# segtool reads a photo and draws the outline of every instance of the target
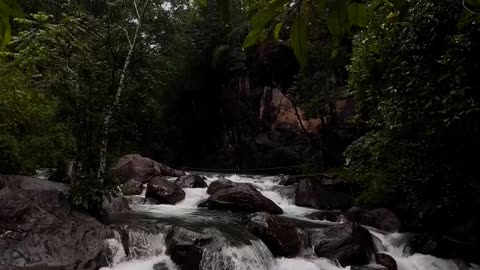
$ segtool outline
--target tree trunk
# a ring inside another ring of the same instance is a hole
[[[117,90],[112,104],[109,108],[104,118],[103,124],[102,135],[102,139],[100,149],[100,159],[99,166],[97,174],[98,179],[103,182],[103,180],[106,168],[107,153],[108,147],[108,142],[111,125],[111,121],[120,101],[121,96],[125,89],[125,82],[126,74],[130,64],[135,46],[137,41],[138,35],[142,26],[142,18],[148,6],[150,0],[146,1],[142,14],[139,13],[137,5],[136,0],[134,0],[135,9],[137,16],[138,22],[135,28],[134,36],[132,42],[130,39],[126,30],[125,30],[129,44],[129,50],[122,69],[120,74],[120,78]]]

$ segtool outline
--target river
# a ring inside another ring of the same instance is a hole
[[[132,224],[147,220],[163,225],[179,225],[192,228],[207,228],[212,227],[218,229],[229,238],[246,237],[240,221],[244,215],[225,211],[216,211],[197,207],[198,204],[209,197],[205,188],[185,188],[186,198],[175,205],[154,205],[132,204],[132,213],[117,216],[112,218],[111,222]],[[274,258],[266,246],[261,241],[257,240],[247,246],[227,245],[208,262],[202,265],[202,269],[222,270],[225,258],[228,258],[229,269],[248,270],[264,269],[269,270],[327,270],[350,269],[350,266],[342,267],[335,262],[327,259],[310,256],[308,252],[304,252],[304,256],[295,258]],[[300,223],[317,224],[321,227],[332,222],[311,220],[305,216],[319,210],[296,206],[294,202],[294,191],[292,187],[286,187],[278,185],[278,179],[272,176],[232,175],[224,175],[206,174],[208,184],[222,177],[235,182],[251,183],[266,197],[270,199],[282,208],[284,212],[283,216]],[[378,239],[376,246],[377,251],[387,253],[395,259],[399,270],[464,270],[456,262],[421,254],[407,254],[404,249],[406,234],[398,233],[387,234],[370,228],[366,228]],[[158,233],[157,237],[149,238],[145,249],[153,249],[157,251],[150,254],[148,250],[140,255],[126,261],[124,253],[120,252],[114,265],[103,270],[151,270],[155,264],[162,263],[162,269],[174,270],[178,268],[165,253],[165,242],[163,233]],[[479,270],[479,267],[475,266],[471,270]],[[372,267],[374,267],[374,261],[372,257]]]

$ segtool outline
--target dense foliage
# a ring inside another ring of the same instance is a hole
[[[389,205],[414,211],[427,220],[435,220],[431,217],[464,217],[479,206],[479,201],[475,196],[479,191],[478,173],[477,166],[480,161],[477,154],[480,149],[479,137],[480,133],[480,80],[478,76],[480,65],[480,28],[480,16],[465,9],[461,3],[444,1],[442,2],[423,0],[411,2],[407,12],[386,23],[383,18],[392,13],[391,8],[384,6],[372,7],[379,16],[372,19],[366,29],[355,38],[352,63],[349,69],[348,86],[359,107],[358,120],[366,122],[370,131],[348,148],[347,155],[349,161],[348,168],[368,189],[360,199],[364,203]]]

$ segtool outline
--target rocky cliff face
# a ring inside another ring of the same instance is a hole
[[[328,163],[329,155],[325,153],[324,141],[325,137],[322,133],[322,125],[320,119],[305,119],[302,110],[292,104],[292,100],[282,92],[282,89],[288,89],[292,84],[299,67],[290,49],[285,46],[274,45],[261,48],[255,55],[245,59],[235,56],[235,52],[214,71],[208,71],[217,75],[208,86],[199,86],[199,90],[182,94],[171,112],[172,125],[176,130],[169,130],[162,135],[165,139],[159,149],[147,154],[159,160],[163,160],[178,167],[203,168],[255,169],[275,167],[287,167],[313,161],[320,171]],[[353,107],[350,101],[342,101],[338,104],[343,114],[351,114]],[[295,171],[298,167],[284,168],[283,172],[288,173]]]

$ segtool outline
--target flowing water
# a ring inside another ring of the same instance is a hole
[[[132,213],[116,217],[111,222],[116,223],[136,224],[138,222],[152,221],[163,226],[178,225],[191,229],[214,228],[222,232],[227,238],[241,241],[245,240],[245,233],[239,222],[243,216],[237,213],[216,211],[203,208],[196,208],[198,204],[209,197],[205,188],[185,188],[186,199],[174,205],[154,205],[132,204]],[[236,270],[328,270],[350,269],[350,267],[341,267],[334,262],[324,258],[313,258],[309,256],[293,258],[274,258],[264,243],[258,240],[252,240],[249,245],[239,245],[235,244],[225,245],[220,252],[208,255],[209,260],[202,260],[201,265],[203,269],[221,270],[225,269]],[[283,215],[293,221],[325,226],[328,222],[309,220],[305,215],[318,211],[314,209],[296,206],[294,202],[294,188],[277,185],[279,180],[274,177],[238,175],[223,176],[208,174],[206,182],[209,184],[220,177],[224,177],[235,182],[251,183],[266,197],[272,200],[284,210]],[[419,254],[407,254],[404,250],[406,235],[398,233],[387,234],[368,228],[373,236],[377,237],[377,250],[391,255],[396,261],[399,270],[463,270],[469,268],[461,268],[453,261],[436,258],[432,256]],[[157,268],[173,270],[178,269],[165,252],[164,234],[159,232],[148,235],[143,235],[139,232],[130,238],[141,243],[133,258],[125,259],[125,251],[117,249],[115,264],[110,268],[103,268],[114,270],[152,270],[155,264],[161,263],[162,267]],[[480,270],[477,266],[470,270]]]

